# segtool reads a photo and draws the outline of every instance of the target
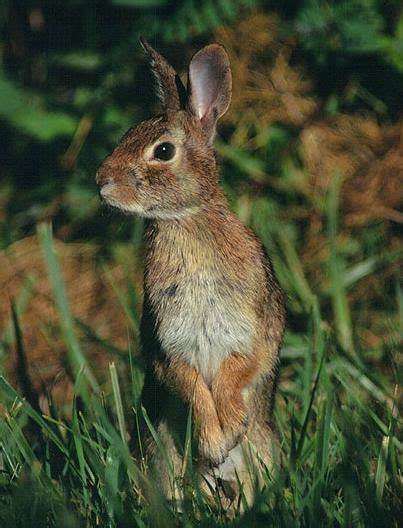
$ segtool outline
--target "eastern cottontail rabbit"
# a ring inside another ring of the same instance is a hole
[[[247,493],[252,493],[252,481],[245,460],[250,456],[255,465],[270,466],[273,435],[269,423],[278,352],[284,329],[284,312],[281,292],[260,243],[230,210],[219,184],[213,144],[217,119],[227,111],[231,96],[231,75],[228,57],[223,47],[217,44],[206,46],[194,55],[189,66],[187,91],[172,67],[146,42],[142,41],[157,81],[157,92],[163,106],[163,114],[140,124],[127,132],[111,155],[104,161],[96,176],[103,200],[125,212],[136,213],[147,219],[144,310],[142,327],[144,348],[149,364],[143,395],[144,404],[163,442],[176,476],[181,475],[183,461],[182,440],[191,404],[199,470],[210,482],[223,480],[242,483]],[[164,485],[167,495],[175,493],[166,472]],[[158,450],[154,446],[154,462],[160,460]]]

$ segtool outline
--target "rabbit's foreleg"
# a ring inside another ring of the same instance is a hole
[[[250,413],[242,393],[243,389],[250,385],[259,372],[259,361],[255,354],[249,355],[231,354],[222,363],[214,379],[212,386],[212,393],[220,423],[224,432],[227,449],[231,449],[241,440],[247,429],[250,417]]]
[[[156,369],[158,377],[163,380],[176,392],[182,397],[185,402],[192,406],[193,421],[195,434],[198,441],[198,447],[200,456],[210,461],[214,464],[219,464],[226,458],[228,451],[222,428],[217,413],[216,406],[209,388],[200,374],[196,369],[183,360],[170,358],[160,369]]]

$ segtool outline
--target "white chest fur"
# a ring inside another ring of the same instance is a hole
[[[212,276],[211,271],[198,270],[167,292],[162,292],[158,309],[158,336],[165,354],[181,358],[199,370],[206,382],[210,384],[223,360],[231,353],[249,353],[255,336],[255,321],[251,320],[250,314],[246,318],[242,297],[223,276]]]

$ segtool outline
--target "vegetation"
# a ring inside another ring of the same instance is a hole
[[[152,0],[69,0],[20,0],[1,4],[0,17],[2,27],[0,85],[1,178],[0,183],[0,448],[0,525],[5,526],[120,526],[262,526],[398,526],[402,492],[399,458],[402,450],[398,412],[401,329],[403,296],[399,281],[399,264],[402,254],[399,237],[402,158],[403,13],[397,0],[304,1],[279,3],[250,0],[184,1]],[[224,187],[234,211],[255,230],[272,256],[277,275],[287,296],[287,331],[283,345],[274,417],[279,439],[278,467],[267,476],[266,486],[253,507],[232,516],[217,502],[206,501],[193,483],[191,468],[185,478],[186,499],[180,510],[162,498],[154,477],[145,474],[145,460],[132,457],[139,415],[143,365],[138,336],[141,309],[142,223],[139,218],[125,217],[101,208],[94,179],[95,171],[126,129],[159,110],[150,88],[152,79],[137,39],[142,33],[182,72],[191,54],[206,42],[221,41],[230,53],[234,80],[232,108],[221,124],[216,144]]]

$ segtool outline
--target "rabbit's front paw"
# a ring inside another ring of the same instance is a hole
[[[201,457],[209,461],[214,465],[219,465],[226,459],[228,452],[227,443],[222,431],[221,428],[217,427],[213,428],[206,426],[200,431],[199,442],[199,453]]]
[[[224,430],[226,446],[228,451],[229,451],[241,442],[247,431],[248,427],[248,421],[245,417],[245,421],[238,423],[234,428],[234,424]]]
[[[241,397],[231,401],[227,401],[226,404],[222,403],[220,407],[219,419],[223,430],[227,449],[230,450],[240,442],[247,431],[249,422],[249,418],[246,407]]]
[[[248,428],[248,419],[246,415],[239,420],[230,422],[224,428],[224,433],[226,445],[229,451],[238,444],[240,443],[245,435]]]

